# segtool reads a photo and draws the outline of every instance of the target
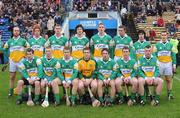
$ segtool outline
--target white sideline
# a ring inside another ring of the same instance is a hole
[[[180,78],[179,78],[176,76],[172,77],[180,82]]]

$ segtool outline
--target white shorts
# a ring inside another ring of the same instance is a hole
[[[19,67],[21,64],[23,60],[22,58],[22,60],[17,63],[16,63],[11,60],[9,60],[9,72],[14,72],[19,71]]]
[[[161,77],[163,75],[172,76],[173,74],[172,62],[165,63],[159,62],[158,61],[159,66],[159,70]]]

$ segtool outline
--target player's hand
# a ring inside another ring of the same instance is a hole
[[[124,78],[125,85],[126,84],[128,84],[130,80],[130,78]]]
[[[173,73],[176,73],[176,65],[173,65]]]
[[[29,84],[31,84],[31,85],[35,82],[31,79],[28,80]]]
[[[148,77],[147,76],[146,81],[148,84],[148,85],[152,85],[154,80],[153,81],[154,77]]]
[[[41,78],[37,77],[36,76],[35,81],[39,81],[40,79]]]

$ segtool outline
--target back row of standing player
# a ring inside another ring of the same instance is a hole
[[[44,47],[51,46],[52,52],[53,57],[59,59],[63,57],[63,52],[64,46],[68,46],[72,48],[72,57],[78,59],[83,58],[83,51],[82,51],[84,47],[91,47],[91,52],[95,60],[99,60],[102,57],[101,52],[103,48],[109,49],[110,57],[116,61],[122,57],[122,48],[127,45],[130,49],[130,53],[131,57],[137,60],[144,55],[144,50],[147,45],[150,45],[150,42],[146,41],[144,32],[142,31],[139,32],[139,40],[133,44],[132,40],[125,32],[125,27],[121,25],[118,29],[118,35],[113,38],[105,33],[105,26],[101,22],[98,26],[98,33],[92,37],[89,42],[89,39],[85,37],[84,32],[82,25],[78,25],[76,28],[76,35],[69,40],[61,34],[61,26],[57,25],[55,27],[55,34],[46,41],[43,37],[40,36],[40,26],[35,26],[33,30],[33,38],[29,39],[28,42],[24,39],[19,36],[20,32],[18,27],[14,27],[13,32],[13,36],[4,46],[5,49],[9,49],[10,53],[9,59],[10,67],[9,69],[10,73],[10,85],[9,96],[12,96],[13,92],[15,76],[18,69],[19,64],[25,55],[25,48],[30,47],[34,50],[34,54],[38,57],[42,57],[44,53]],[[175,54],[173,51],[173,46],[168,42],[167,37],[167,32],[161,32],[161,41],[155,45],[153,49],[158,59],[158,62],[161,75],[165,75],[165,77],[167,84],[167,89],[168,97],[172,98],[172,72],[176,70],[176,59]]]

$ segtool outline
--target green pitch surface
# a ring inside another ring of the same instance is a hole
[[[79,105],[75,107],[68,107],[64,104],[57,107],[50,105],[50,107],[46,108],[42,108],[41,106],[37,106],[29,107],[24,102],[23,104],[18,106],[15,104],[16,100],[16,96],[13,96],[13,97],[9,99],[7,98],[8,92],[8,86],[9,78],[8,71],[4,72],[0,72],[0,118],[123,118],[121,117],[128,118],[180,118],[180,67],[177,71],[178,74],[175,75],[174,80],[173,92],[175,96],[175,99],[170,101],[167,100],[166,91],[166,87],[164,86],[161,98],[160,105],[161,106],[154,107],[149,104],[151,103],[149,103],[144,106],[137,105],[135,106],[129,107],[125,104],[121,105],[116,105],[112,107],[104,108],[103,107],[97,108],[93,108],[89,105]]]

